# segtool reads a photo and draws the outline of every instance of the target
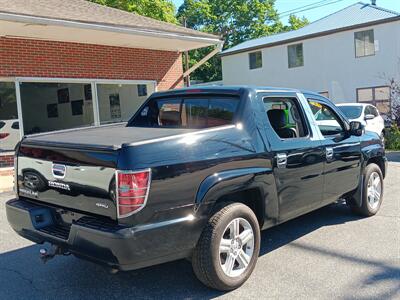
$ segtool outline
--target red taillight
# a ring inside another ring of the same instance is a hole
[[[0,133],[0,139],[3,139],[9,136],[11,134],[7,133]]]
[[[127,217],[137,212],[143,208],[146,204],[147,199],[149,191],[151,178],[151,169],[147,169],[140,171],[117,171],[117,201],[118,217],[121,218]]]

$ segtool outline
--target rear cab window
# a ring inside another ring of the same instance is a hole
[[[133,119],[129,122],[128,126],[137,127],[177,128],[189,128],[187,129],[207,128],[233,124],[235,119],[239,103],[239,97],[211,96],[207,97],[201,96],[190,96],[192,97],[174,98],[157,98],[149,100],[138,112]]]

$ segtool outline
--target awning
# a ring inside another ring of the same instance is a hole
[[[6,37],[55,41],[83,43],[124,47],[151,49],[158,50],[177,51],[181,52],[214,45],[222,46],[223,42],[217,36],[209,35],[201,35],[185,34],[185,32],[178,32],[164,31],[135,27],[94,23],[65,20],[11,13],[0,12],[0,36]]]

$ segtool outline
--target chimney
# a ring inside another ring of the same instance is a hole
[[[371,0],[371,4],[374,6],[376,6],[376,0]]]

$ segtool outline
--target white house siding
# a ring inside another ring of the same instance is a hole
[[[224,85],[240,84],[298,88],[321,92],[329,92],[329,97],[337,103],[356,101],[356,88],[388,85],[388,77],[400,78],[400,21],[393,22],[356,29],[282,45],[262,49],[263,66],[259,69],[249,70],[248,52],[245,52],[222,57],[223,81]],[[360,31],[374,29],[375,42],[379,47],[373,56],[355,58],[354,32]],[[287,46],[303,42],[304,66],[290,69],[288,67],[288,61]]]

